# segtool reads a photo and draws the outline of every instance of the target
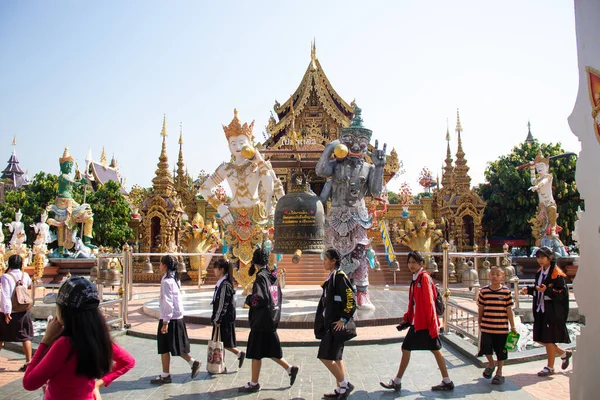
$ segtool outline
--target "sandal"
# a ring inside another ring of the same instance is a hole
[[[497,375],[492,379],[491,384],[497,384],[495,385],[503,384],[505,381],[505,377],[503,376]]]
[[[483,377],[487,379],[491,379],[494,371],[495,371],[495,366],[491,368],[489,367],[485,368],[483,372]]]

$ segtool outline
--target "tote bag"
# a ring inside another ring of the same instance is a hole
[[[207,371],[211,374],[221,374],[226,372],[225,364],[224,359],[224,349],[222,341],[221,342],[220,328],[216,327],[214,334],[210,341],[208,341],[207,354]]]

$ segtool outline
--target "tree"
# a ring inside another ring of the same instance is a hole
[[[531,180],[529,168],[517,171],[516,167],[534,160],[539,148],[545,157],[561,154],[565,152],[560,143],[556,144],[541,144],[535,139],[533,143],[523,143],[519,146],[515,146],[510,154],[502,156],[497,160],[488,164],[485,173],[486,183],[480,185],[477,189],[480,196],[488,203],[484,213],[482,223],[484,231],[496,236],[516,237],[532,239],[532,234],[529,220],[536,215],[538,203],[538,197],[536,193],[528,190],[531,185]],[[576,211],[583,203],[576,188],[575,179],[576,157],[550,160],[550,171],[553,175],[553,192],[559,216],[558,224],[564,228],[560,236],[564,243],[569,245],[572,241],[571,235],[576,219]]]
[[[98,187],[97,191],[87,196],[87,201],[90,205],[94,214],[94,242],[101,245],[119,249],[125,242],[133,240],[133,231],[129,226],[131,212],[129,204],[123,195],[120,190],[121,186],[119,182],[109,181]]]

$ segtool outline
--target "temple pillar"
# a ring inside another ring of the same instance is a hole
[[[575,14],[577,46],[578,50],[579,89],[574,110],[568,119],[571,129],[581,142],[581,151],[577,162],[576,177],[577,188],[585,202],[585,209],[577,223],[577,236],[579,240],[580,255],[579,268],[574,283],[575,294],[580,313],[585,316],[586,323],[577,339],[577,349],[573,364],[574,372],[571,377],[570,390],[572,399],[588,399],[597,398],[600,388],[597,369],[600,358],[600,347],[598,341],[600,337],[600,315],[597,309],[598,305],[597,298],[600,285],[600,270],[598,266],[598,255],[600,251],[600,180],[598,174],[600,167],[600,128],[592,116],[592,109],[598,111],[600,106],[600,83],[590,89],[589,76],[595,72],[585,68],[592,68],[600,72],[600,3],[596,0],[575,0]]]

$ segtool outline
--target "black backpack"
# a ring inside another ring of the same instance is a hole
[[[445,305],[444,303],[442,294],[438,286],[434,284],[433,279],[432,280],[432,285],[434,289],[435,287],[435,300],[434,298],[435,306],[436,315],[441,316],[444,314],[445,310]],[[419,283],[421,283],[422,277],[423,273],[419,279]]]

